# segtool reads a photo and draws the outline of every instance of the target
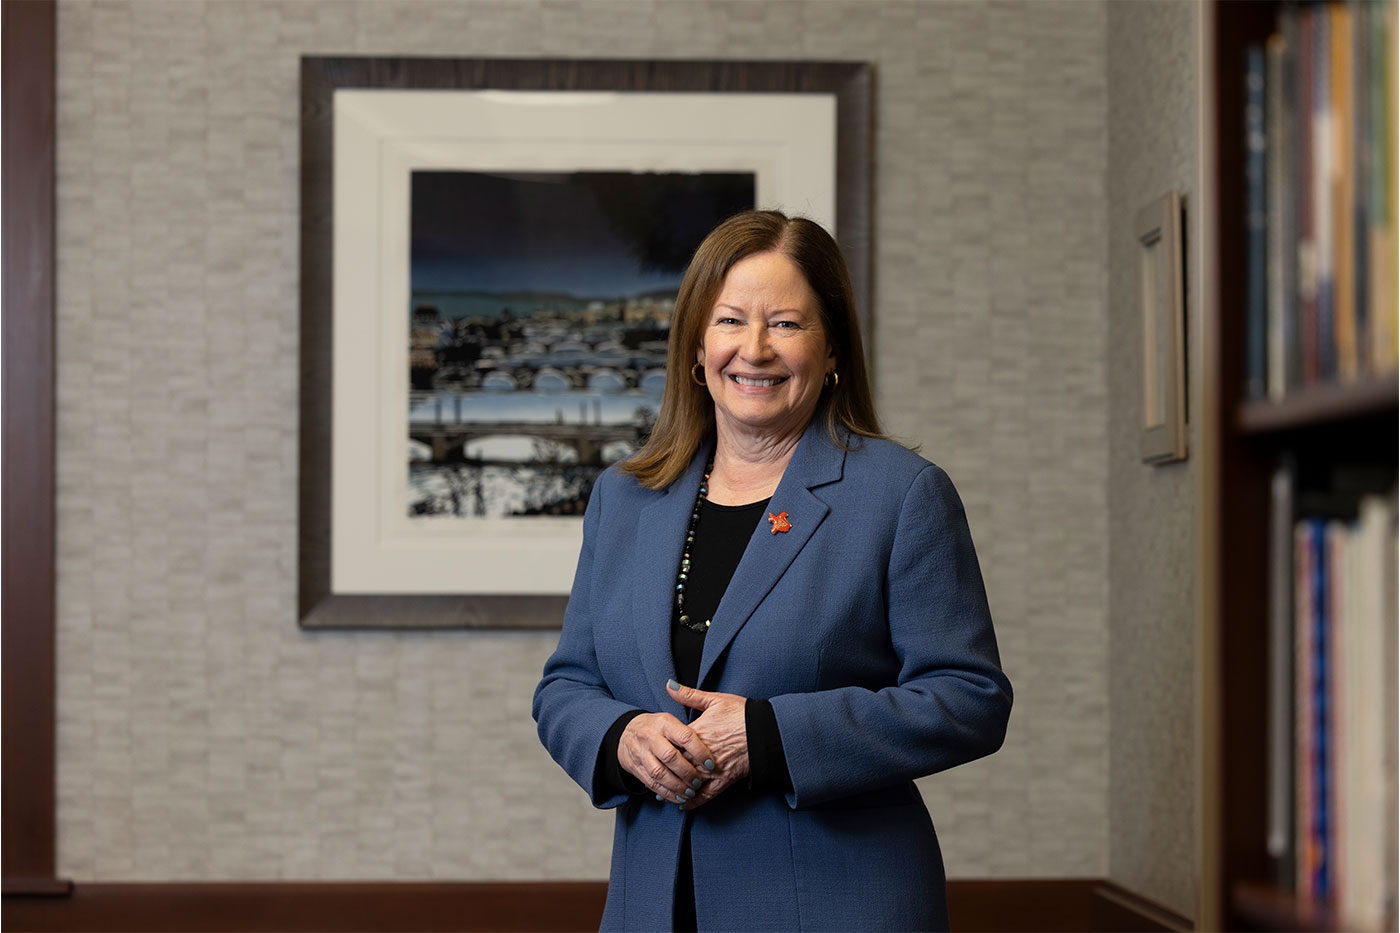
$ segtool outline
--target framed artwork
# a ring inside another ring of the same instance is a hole
[[[676,293],[692,251],[719,220],[749,207],[772,207],[812,218],[834,233],[847,255],[862,310],[869,307],[870,70],[865,64],[361,58],[305,57],[302,61],[301,367],[299,622],[305,628],[558,627],[580,547],[583,510],[598,473],[641,446],[656,415],[666,374],[666,342]]]
[[[1182,244],[1181,199],[1178,192],[1172,190],[1138,212],[1135,229],[1138,246],[1142,341],[1143,410],[1140,450],[1143,461],[1160,465],[1187,458],[1185,375],[1185,322]]]

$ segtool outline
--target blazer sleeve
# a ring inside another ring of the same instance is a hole
[[[931,463],[918,474],[905,495],[895,528],[885,587],[890,640],[900,665],[896,684],[877,690],[856,686],[771,697],[792,782],[789,806],[804,807],[934,773],[997,751],[1004,739],[1012,700],[1012,687],[1002,671],[983,583],[962,503],[946,473]]]
[[[630,797],[600,778],[599,757],[606,736],[613,723],[635,708],[614,698],[601,673],[594,646],[594,555],[603,508],[603,480],[594,487],[584,518],[583,543],[557,649],[546,662],[542,678],[534,693],[532,711],[541,741],[553,759],[588,793],[593,804],[600,808],[618,807]]]

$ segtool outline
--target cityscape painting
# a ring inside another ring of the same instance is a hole
[[[645,440],[657,415],[664,382],[670,319],[681,280],[695,247],[719,221],[756,203],[753,173],[619,172],[497,172],[433,170],[411,173],[409,344],[408,509],[409,518],[582,515],[595,479],[608,465],[633,453]]]

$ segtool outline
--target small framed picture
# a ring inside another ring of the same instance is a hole
[[[1141,455],[1144,462],[1159,464],[1186,459],[1187,453],[1185,373],[1185,322],[1181,236],[1181,198],[1178,192],[1170,191],[1138,212],[1135,229],[1138,246],[1142,341],[1142,408]]]

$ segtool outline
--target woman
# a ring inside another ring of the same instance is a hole
[[[679,293],[669,342],[668,377],[657,424],[645,448],[599,478],[586,511],[582,550],[558,648],[546,664],[532,707],[544,746],[599,807],[618,809],[604,929],[778,930],[947,929],[944,873],[936,836],[913,779],[989,754],[1003,742],[1013,692],[1002,672],[982,581],[961,502],[943,470],[882,436],[873,407],[848,272],[836,243],[813,222],[755,210],[722,222],[698,248]]]

